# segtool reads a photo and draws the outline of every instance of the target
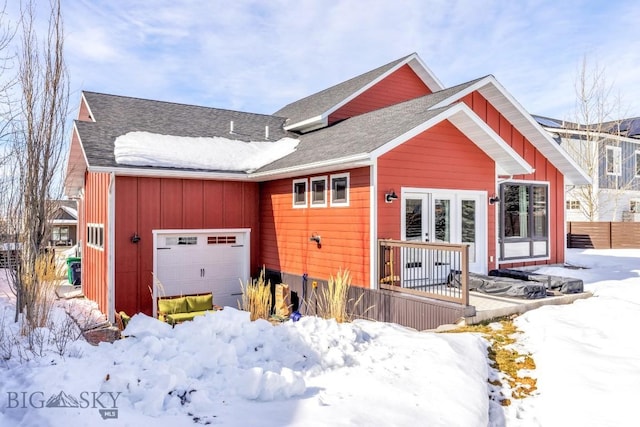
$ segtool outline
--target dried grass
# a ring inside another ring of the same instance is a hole
[[[265,270],[263,269],[257,279],[247,281],[246,287],[240,280],[242,292],[242,297],[238,307],[242,310],[250,312],[250,319],[253,321],[260,318],[267,320],[271,317],[272,303],[271,286],[269,281],[265,282]]]
[[[317,294],[317,315],[325,319],[333,318],[339,323],[350,322],[352,318],[348,310],[350,302],[354,306],[360,303],[361,298],[355,301],[349,299],[348,295],[351,284],[351,276],[349,270],[339,270],[336,276],[331,276],[326,287],[322,287]]]
[[[25,273],[22,279],[24,288],[23,295],[23,301],[26,312],[25,320],[22,324],[21,334],[25,335],[29,335],[38,328],[49,326],[50,315],[55,299],[54,289],[59,276],[59,272],[55,263],[49,255],[45,254],[40,256],[36,259],[35,270],[33,273]]]

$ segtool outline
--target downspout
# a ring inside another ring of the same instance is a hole
[[[377,203],[377,170],[377,158],[374,158],[371,166],[370,167],[370,243],[370,289],[378,289],[378,261],[379,263],[377,247],[377,212],[378,208]]]
[[[115,173],[111,171],[108,192],[108,211],[107,215],[108,231],[108,242],[107,265],[107,286],[108,310],[107,317],[110,322],[114,324],[115,304]]]

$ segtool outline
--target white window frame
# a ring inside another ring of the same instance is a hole
[[[629,211],[631,212],[640,213],[640,199],[630,199],[629,202]],[[634,206],[633,206],[634,204],[636,208],[634,210]]]
[[[322,176],[314,177],[310,178],[309,193],[309,199],[310,207],[314,207],[318,208],[323,207],[327,207],[327,193],[328,179],[326,175]],[[324,189],[323,194],[322,201],[314,201],[314,193],[315,195],[314,186],[314,182],[324,182]]]
[[[635,166],[635,171],[634,175],[636,178],[640,178],[640,150],[635,150],[635,163],[634,168]]]
[[[104,224],[88,223],[87,226],[87,246],[96,249],[100,250],[104,250],[104,241],[105,237],[104,230]]]
[[[307,177],[302,179],[294,179],[292,182],[292,205],[294,209],[307,208],[308,204],[308,181]],[[296,185],[302,183],[304,184],[304,203],[296,203],[296,195],[297,197],[296,189]]]
[[[331,199],[331,207],[348,207],[350,202],[350,173],[341,173],[339,174],[334,174],[330,175],[331,196],[330,201]],[[334,198],[334,180],[343,178],[346,178],[345,200],[340,200],[336,201]]]
[[[611,146],[606,146],[605,163],[605,167],[606,175],[611,176],[621,176],[621,164],[622,160],[621,155],[621,147]],[[613,172],[609,172],[609,154],[610,149],[613,153]]]

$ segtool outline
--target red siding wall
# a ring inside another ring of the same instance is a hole
[[[486,191],[490,196],[495,190],[495,162],[490,158],[454,126],[446,120],[378,158],[378,238],[401,239],[401,203],[397,202],[389,204],[384,201],[385,191],[394,190],[399,196],[401,187],[408,187]],[[488,227],[487,231],[488,243],[487,263],[490,256],[495,256],[495,243],[496,235],[495,224],[496,206],[488,205]]]
[[[87,298],[97,302],[100,309],[103,313],[109,313],[112,308],[108,306],[107,282],[107,256],[111,246],[107,236],[108,222],[108,191],[110,175],[105,173],[87,173],[85,177],[85,196],[81,203],[79,220],[80,236],[82,240],[82,289]],[[104,224],[104,249],[98,249],[87,245],[87,223]]]
[[[500,264],[505,268],[552,263],[564,263],[565,250],[564,213],[564,177],[546,158],[479,93],[475,92],[462,99],[471,108],[521,156],[535,169],[535,173],[531,175],[524,175],[514,176],[513,179],[537,181],[549,181],[550,244],[550,260],[524,263]]]
[[[411,99],[426,95],[432,93],[429,89],[408,65],[404,65],[393,73],[337,110],[329,116],[329,125],[343,119],[361,114],[392,105]]]
[[[326,279],[337,273],[339,269],[350,269],[353,285],[369,287],[369,237],[370,175],[369,168],[350,169],[350,206],[344,207],[304,208],[294,209],[292,205],[292,178],[263,183],[261,187],[261,258],[266,268],[295,275],[306,273],[311,277]],[[321,235],[321,245],[320,249],[310,238],[313,233]]]
[[[115,301],[116,309],[130,313],[143,312],[151,315],[153,309],[151,296],[153,263],[153,229],[204,229],[227,228],[251,228],[251,269],[252,273],[259,269],[259,205],[258,184],[254,183],[179,179],[124,177],[117,177],[116,182],[115,278],[116,284]],[[131,243],[130,238],[136,231],[142,239],[136,244]]]

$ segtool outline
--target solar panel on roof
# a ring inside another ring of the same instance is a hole
[[[640,137],[640,119],[635,119],[629,123],[627,136],[630,137]]]
[[[536,121],[543,126],[549,127],[560,128],[562,124],[558,121],[551,119],[543,117],[535,116]]]

